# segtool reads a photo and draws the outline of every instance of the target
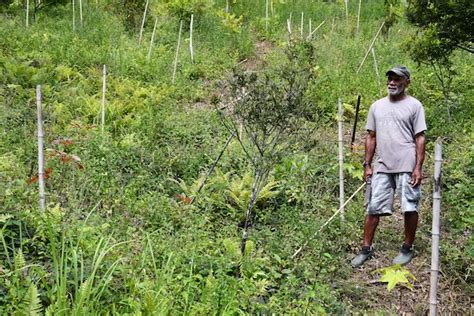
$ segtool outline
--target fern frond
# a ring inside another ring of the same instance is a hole
[[[19,271],[20,270],[26,266],[26,261],[23,254],[21,249],[20,249],[15,253],[14,264],[15,271]]]
[[[40,315],[42,312],[42,306],[41,301],[39,297],[38,291],[36,287],[32,282],[28,290],[28,293],[24,300],[26,304],[25,316],[26,315],[33,316]]]

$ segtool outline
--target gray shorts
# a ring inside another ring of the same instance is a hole
[[[417,185],[416,187],[412,187],[409,182],[411,179],[411,173],[407,172],[408,173],[376,173],[372,176],[371,189],[371,197],[367,209],[367,214],[372,215],[391,215],[394,209],[393,205],[395,192],[397,191],[400,197],[401,211],[404,212],[417,212],[419,203],[421,196],[421,185]]]

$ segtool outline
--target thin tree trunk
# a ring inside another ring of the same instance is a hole
[[[147,59],[150,60],[153,46],[156,33],[157,24],[158,20],[158,18],[155,18],[154,28],[153,29],[152,36],[150,42],[149,50],[148,52]]]
[[[190,26],[190,31],[189,44],[191,59],[192,63],[194,63],[194,59],[193,42],[193,14],[191,15]]]
[[[345,219],[344,218],[344,206],[343,208],[344,202],[344,172],[343,167],[344,169],[343,152],[343,133],[342,128],[343,130],[342,121],[342,105],[341,100],[339,97],[338,104],[338,145],[339,149],[338,153],[339,161],[339,196],[341,212],[341,220]]]
[[[36,91],[37,109],[38,146],[38,171],[39,193],[39,202],[40,210],[43,214],[45,210],[45,194],[44,171],[44,165],[43,142],[44,138],[43,131],[42,104],[41,86],[37,85]]]
[[[248,206],[247,211],[245,223],[244,225],[242,238],[240,250],[241,250],[241,254],[244,255],[245,253],[246,243],[248,239],[248,231],[251,221],[253,210],[254,205],[257,198],[262,176],[262,174],[261,170],[257,170],[255,173],[255,177],[252,188],[251,195]]]
[[[441,202],[441,174],[442,152],[441,140],[438,139],[435,145],[435,156],[434,179],[433,202],[432,240],[432,246],[431,269],[430,288],[429,305],[430,303],[429,314],[432,316],[437,315],[437,292],[439,269],[440,264],[439,259],[440,222]]]
[[[107,73],[106,66],[104,63],[103,68],[103,77],[102,96],[102,102],[101,121],[101,128],[102,134],[104,133],[105,125],[105,115],[106,97],[106,77]]]
[[[144,26],[146,19],[147,9],[148,11],[149,0],[147,0],[146,3],[145,7],[142,21],[139,36],[139,43],[137,44],[141,45],[142,38],[143,34]]]
[[[220,159],[236,133],[236,131],[234,131],[229,137],[226,142],[220,153],[209,170],[201,184],[196,192],[195,196],[192,197],[190,204],[192,204],[195,200],[197,196],[201,191],[208,179],[210,175],[211,175],[217,164]]]
[[[363,59],[356,72],[356,74],[358,74],[371,50],[383,27],[385,23],[385,22],[386,21],[382,22],[382,23],[368,48],[366,53]]]
[[[175,81],[177,68],[179,53],[181,38],[182,29],[183,25],[183,20],[180,21],[180,26],[179,30],[178,39],[177,45],[175,58],[174,63],[172,79],[172,83],[176,82]]]

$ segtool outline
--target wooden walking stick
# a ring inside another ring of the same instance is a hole
[[[430,316],[437,315],[437,290],[439,270],[439,251],[440,229],[440,222],[441,190],[441,174],[442,152],[442,147],[440,139],[438,139],[435,145],[435,162],[434,179],[433,202],[432,238],[432,252],[431,265],[430,288],[429,304],[430,304],[429,312]]]

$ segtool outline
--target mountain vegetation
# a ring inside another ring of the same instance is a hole
[[[436,6],[437,1],[172,0],[74,1],[2,0],[0,6],[0,313],[5,315],[170,314],[427,314],[429,294],[434,144],[438,138],[443,143],[441,238],[441,269],[438,290],[439,313],[468,314],[472,309],[474,246],[471,229],[474,222],[474,165],[472,35],[458,17],[473,10],[470,1],[446,1],[450,6]],[[390,269],[390,263],[401,245],[403,226],[400,212],[382,221],[376,237],[376,256],[360,269],[351,269],[349,262],[360,247],[364,215],[363,194],[358,194],[345,207],[344,218],[337,216],[315,235],[339,207],[337,104],[340,97],[343,109],[344,165],[346,198],[361,186],[365,118],[371,103],[385,95],[384,71],[397,64],[404,64],[413,72],[409,92],[424,104],[428,128],[420,222],[415,244],[417,255],[405,268]],[[44,157],[45,212],[38,206],[40,178],[38,156],[37,85],[42,93]],[[350,145],[357,97],[362,97],[354,144]],[[393,288],[405,282],[408,287],[388,292],[386,282]],[[297,257],[291,255],[308,241]]]

